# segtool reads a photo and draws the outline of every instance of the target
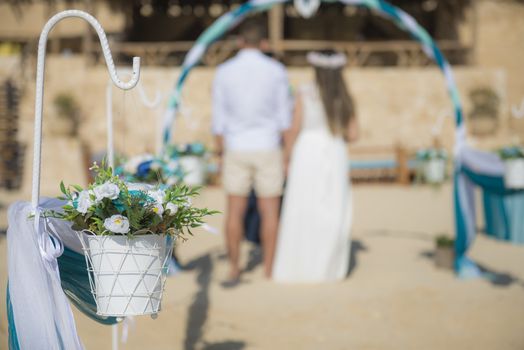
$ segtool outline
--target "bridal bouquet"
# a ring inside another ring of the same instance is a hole
[[[60,187],[64,197],[60,198],[68,201],[62,212],[53,214],[64,220],[72,222],[72,229],[76,231],[86,230],[98,235],[125,235],[131,237],[135,235],[154,234],[168,235],[176,237],[185,233],[191,234],[191,229],[202,226],[204,217],[218,212],[205,209],[200,209],[192,206],[192,198],[198,195],[198,189],[192,189],[186,186],[173,186],[162,189],[157,187],[140,185],[125,182],[117,176],[113,175],[110,168],[99,167],[95,164],[92,169],[96,174],[94,183],[84,189],[79,186],[66,187],[62,182]]]

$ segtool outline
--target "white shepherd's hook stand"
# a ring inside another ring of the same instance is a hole
[[[45,64],[46,46],[49,33],[54,26],[61,20],[65,18],[72,17],[82,18],[92,25],[99,37],[103,53],[110,76],[114,84],[118,87],[124,90],[128,90],[132,88],[137,84],[140,74],[140,57],[133,57],[133,66],[132,71],[133,77],[127,82],[121,81],[117,74],[107,39],[106,35],[99,22],[92,16],[84,11],[76,10],[67,10],[59,13],[52,17],[45,25],[40,35],[38,47],[37,72],[35,106],[34,152],[33,159],[32,205],[35,210],[38,206],[40,191],[41,153],[42,133],[42,120]]]
[[[65,18],[74,17],[81,18],[88,22],[96,31],[100,40],[102,50],[111,79],[115,85],[121,89],[126,90],[132,89],[138,82],[140,74],[140,57],[133,57],[132,78],[127,82],[121,81],[117,74],[105,32],[98,21],[92,16],[84,11],[76,10],[67,10],[54,15],[45,25],[40,35],[38,49],[36,87],[35,108],[34,144],[33,165],[32,196],[32,207],[36,212],[39,202],[40,188],[41,155],[42,133],[42,121],[45,65],[46,46],[49,33],[58,22]],[[118,326],[114,325],[112,330],[113,336],[112,347],[116,350],[118,346],[116,335]],[[112,133],[112,130],[107,131]]]

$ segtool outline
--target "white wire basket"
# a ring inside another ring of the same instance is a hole
[[[427,183],[434,184],[439,184],[445,181],[446,173],[446,159],[432,159],[425,161],[423,167],[424,173],[424,177]]]
[[[203,157],[193,155],[189,155],[180,157],[179,161],[181,166],[184,173],[183,181],[186,185],[193,186],[201,186],[205,184],[206,176],[206,163]]]
[[[114,316],[155,315],[160,311],[163,292],[168,271],[168,262],[172,252],[174,240],[171,236],[163,235],[140,235],[130,238],[126,236],[114,235],[97,236],[88,231],[78,232],[88,268],[91,288],[97,307],[97,314],[107,316]]]
[[[504,162],[505,169],[504,176],[504,183],[507,188],[516,189],[524,189],[524,159],[511,159]]]

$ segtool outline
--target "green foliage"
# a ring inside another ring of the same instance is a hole
[[[518,159],[524,159],[524,147],[512,146],[510,147],[505,147],[498,150],[499,157],[504,161]]]
[[[53,101],[55,107],[59,116],[63,118],[71,119],[71,120],[75,119],[79,111],[80,107],[78,103],[73,95],[67,92],[63,92],[57,95],[56,95]]]
[[[113,175],[112,169],[104,165],[100,167],[95,163],[91,169],[95,174],[94,182],[85,189],[77,185],[65,186],[63,182],[59,183],[63,196],[59,198],[67,201],[60,212],[53,211],[47,214],[63,219],[72,223],[72,228],[77,231],[87,230],[99,235],[124,234],[130,236],[141,234],[163,234],[180,237],[185,239],[188,234],[192,235],[192,230],[204,224],[205,217],[219,212],[205,208],[196,208],[191,205],[191,200],[199,195],[199,189],[180,185],[171,186],[164,189],[157,188],[141,190],[130,190],[127,184],[118,177]],[[122,216],[129,222],[129,230],[124,233],[111,232],[104,223],[109,217]],[[107,196],[102,198],[100,194],[101,188],[109,185],[118,187],[118,193],[113,193],[114,197]],[[158,199],[155,195],[161,194],[164,200]],[[176,212],[171,212],[170,208],[175,208]],[[98,200],[96,194],[98,190]]]
[[[443,234],[439,235],[435,238],[435,239],[437,247],[453,247],[454,245],[454,240],[448,236]]]

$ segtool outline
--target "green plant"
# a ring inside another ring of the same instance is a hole
[[[53,102],[58,116],[63,119],[71,122],[71,126],[70,135],[74,136],[78,135],[78,131],[80,122],[80,105],[72,94],[67,92],[62,92],[55,96]]]
[[[515,146],[511,146],[509,147],[504,147],[498,150],[497,153],[498,153],[500,158],[505,161],[509,160],[520,159],[524,159],[524,148],[522,147]]]
[[[95,171],[95,181],[85,189],[76,185],[67,187],[61,182],[60,187],[63,196],[59,199],[68,200],[67,204],[62,207],[63,211],[59,212],[54,211],[49,214],[70,222],[74,231],[88,230],[97,235],[125,235],[130,237],[141,234],[161,234],[184,237],[185,232],[192,235],[192,229],[203,225],[203,218],[219,212],[206,209],[200,209],[192,206],[192,199],[199,194],[198,189],[185,186],[172,186],[164,189],[157,187],[148,187],[144,189],[137,189],[133,184],[129,184],[112,174],[112,168],[100,167],[95,163],[91,170]]]
[[[422,161],[428,161],[434,159],[441,159],[446,160],[448,157],[446,150],[438,148],[430,148],[426,149],[421,149],[417,151],[416,156],[415,156],[417,160]]]
[[[435,239],[435,240],[437,247],[447,248],[455,246],[454,245],[454,239],[453,239],[448,236],[444,234],[439,234]]]

